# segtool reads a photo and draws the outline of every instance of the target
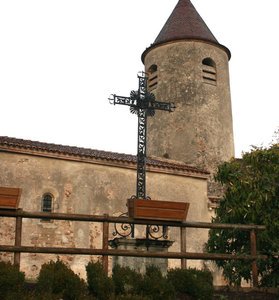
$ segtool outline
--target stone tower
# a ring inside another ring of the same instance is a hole
[[[234,154],[234,149],[230,92],[228,62],[230,58],[230,51],[219,43],[211,32],[194,7],[190,0],[180,0],[153,44],[143,52],[142,58],[146,71],[149,75],[148,85],[149,91],[155,94],[157,101],[170,101],[175,103],[176,109],[174,113],[168,114],[156,112],[156,118],[149,118],[147,145],[148,156],[154,156],[167,158],[205,169],[214,174],[219,164],[230,159]],[[212,181],[212,176],[208,186],[209,196],[220,196],[222,192]]]

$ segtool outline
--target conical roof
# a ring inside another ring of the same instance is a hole
[[[175,8],[152,45],[147,49],[145,51],[142,56],[143,60],[146,53],[148,51],[155,46],[169,42],[180,40],[197,40],[215,44],[223,48],[227,53],[230,59],[230,51],[225,47],[219,44],[217,40],[214,36],[193,5],[190,0],[179,0]]]

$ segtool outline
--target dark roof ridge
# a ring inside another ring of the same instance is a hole
[[[88,157],[94,159],[101,159],[113,161],[117,161],[136,164],[137,162],[137,157],[136,155],[111,152],[100,150],[96,150],[92,149],[73,146],[68,146],[50,143],[41,142],[22,139],[8,137],[6,136],[0,136],[0,147],[3,146],[7,148],[14,148],[25,149],[44,152],[62,154],[71,156]],[[181,163],[170,161],[152,157],[153,158],[148,157],[146,161],[147,165],[162,168],[166,168],[179,170],[188,172],[193,173],[197,173],[207,175],[210,173],[205,170],[201,169]]]

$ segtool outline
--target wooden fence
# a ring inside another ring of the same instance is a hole
[[[173,259],[181,259],[181,267],[186,268],[186,259],[213,260],[246,260],[251,262],[253,286],[258,286],[258,272],[256,262],[257,259],[267,259],[266,255],[257,255],[256,240],[256,231],[265,230],[265,226],[255,225],[225,224],[221,224],[197,222],[179,222],[151,220],[138,220],[130,218],[125,218],[113,217],[106,215],[101,216],[97,215],[70,214],[58,213],[27,212],[20,209],[14,210],[0,209],[0,217],[11,217],[16,218],[15,233],[15,241],[14,246],[6,245],[0,245],[0,252],[14,252],[14,263],[20,265],[20,253],[36,253],[59,254],[86,255],[101,255],[103,258],[103,264],[104,268],[108,273],[108,256],[118,256],[147,257]],[[22,218],[41,219],[93,222],[98,222],[103,223],[102,249],[80,248],[46,247],[26,246],[21,245],[22,227]],[[109,223],[119,223],[145,225],[154,225],[180,228],[180,252],[151,252],[147,251],[143,252],[124,250],[109,249],[108,245],[109,235]],[[222,229],[238,229],[246,231],[250,231],[251,255],[214,254],[208,253],[200,253],[186,252],[186,228]]]

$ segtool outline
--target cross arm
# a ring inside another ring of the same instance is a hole
[[[114,94],[112,94],[108,99],[110,103],[111,104],[115,105],[117,104],[130,106],[134,106],[136,104],[136,100],[129,97],[122,96],[118,96]]]

